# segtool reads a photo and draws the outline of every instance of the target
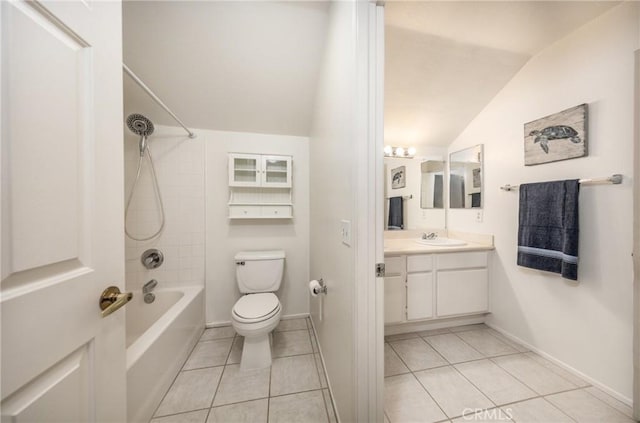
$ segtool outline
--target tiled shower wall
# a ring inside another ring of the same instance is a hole
[[[166,221],[164,230],[160,236],[148,241],[135,241],[126,236],[126,290],[137,290],[150,279],[158,280],[159,288],[189,285],[204,285],[205,265],[204,141],[197,139],[189,139],[180,128],[157,127],[150,139],[150,147],[154,161],[165,212]],[[156,231],[160,224],[159,205],[153,190],[152,180],[148,161],[145,157],[140,178],[134,193],[126,222],[128,231],[136,237],[147,237]],[[138,138],[127,132],[125,136],[125,202],[130,194],[136,174],[139,157]],[[141,253],[150,248],[157,248],[163,252],[165,260],[161,267],[151,270],[144,268],[140,261]]]

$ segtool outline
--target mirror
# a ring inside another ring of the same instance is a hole
[[[443,193],[446,185],[444,181],[444,163],[441,156],[434,157],[416,157],[412,159],[408,159],[389,157],[384,157],[385,187],[385,230],[436,229],[445,229],[445,215]]]
[[[483,167],[482,169],[483,157],[483,145],[478,145],[459,151],[450,154],[449,171],[449,208],[482,208],[482,203]]]
[[[421,163],[421,188],[420,207],[423,209],[444,209],[444,161],[438,161],[428,160]]]

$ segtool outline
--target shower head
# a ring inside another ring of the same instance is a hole
[[[140,157],[144,156],[144,154],[148,146],[147,141],[147,137],[151,135],[154,131],[154,126],[150,119],[140,114],[132,114],[127,117],[127,125],[130,131],[140,136],[139,145]]]
[[[154,131],[154,126],[151,120],[144,116],[140,114],[132,114],[127,117],[126,122],[129,130],[136,134],[140,136],[147,137],[151,135]]]

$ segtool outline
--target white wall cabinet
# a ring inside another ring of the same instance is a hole
[[[230,194],[229,205],[229,219],[280,219],[293,217],[292,190],[292,156],[231,153],[229,157],[229,184]]]
[[[232,153],[229,156],[229,187],[236,187],[292,188],[292,160],[291,156],[246,154]]]
[[[385,298],[385,324],[391,324],[485,313],[489,311],[488,291],[489,277],[487,251],[444,253],[386,257]]]

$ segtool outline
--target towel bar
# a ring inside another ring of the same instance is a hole
[[[579,182],[581,185],[584,184],[590,185],[591,184],[622,184],[623,175],[619,174],[614,174],[608,177],[598,178],[580,179]],[[513,185],[507,184],[499,188],[505,191],[510,191],[518,189],[519,185]]]
[[[413,195],[408,195],[406,196],[402,196],[403,200],[413,199]],[[386,197],[386,199],[389,199],[394,197]]]

